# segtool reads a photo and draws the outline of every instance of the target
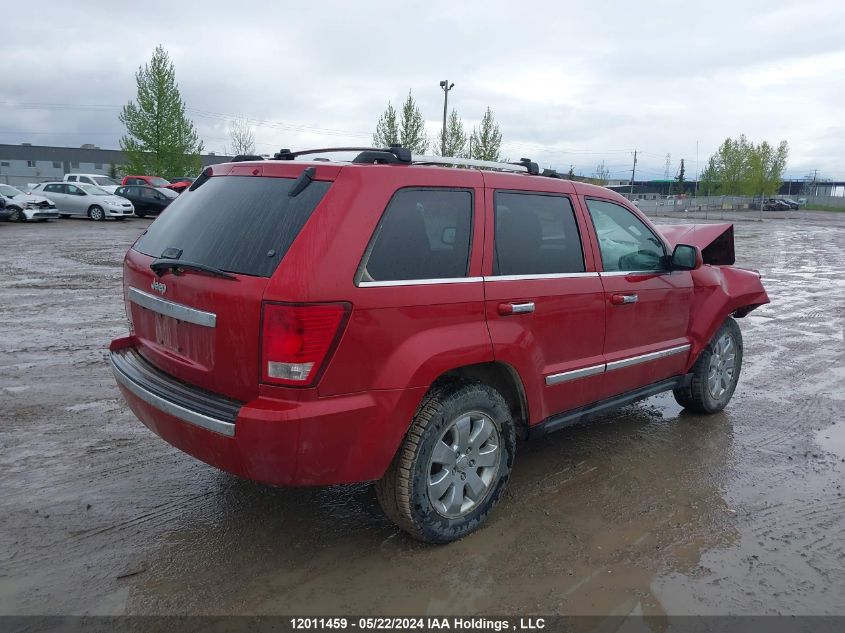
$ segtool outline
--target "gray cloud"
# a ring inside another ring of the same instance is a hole
[[[123,129],[116,117],[120,106],[134,97],[134,73],[160,42],[170,52],[189,111],[208,150],[224,152],[231,117],[244,116],[254,122],[259,152],[270,152],[282,147],[369,143],[375,122],[389,100],[398,106],[411,88],[427,120],[431,138],[438,136],[443,96],[437,82],[447,77],[457,84],[449,99],[471,129],[489,104],[499,121],[509,157],[531,156],[545,164],[591,173],[603,159],[616,177],[626,177],[634,147],[641,149],[640,174],[662,176],[664,154],[672,153],[673,171],[682,156],[693,174],[697,141],[702,164],[724,138],[744,133],[754,140],[789,140],[792,150],[788,173],[797,176],[817,168],[826,176],[845,178],[842,156],[845,51],[840,32],[845,6],[836,0],[801,2],[715,0],[699,7],[677,2],[557,4],[493,2],[324,2],[301,5],[273,2],[235,3],[209,0],[188,9],[150,0],[136,8],[92,1],[83,12],[72,3],[43,1],[40,11],[50,20],[33,19],[27,12],[5,12],[5,31],[16,35],[5,45],[0,102],[0,141],[78,146],[86,142],[115,148]]]

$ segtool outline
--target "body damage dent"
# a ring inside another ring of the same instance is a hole
[[[701,250],[704,264],[717,265],[733,265],[735,261],[734,236],[733,224],[727,223],[701,224],[663,225],[657,227],[673,249],[678,244],[685,244],[695,246]]]
[[[735,267],[705,265],[692,272],[694,291],[690,317],[690,335],[692,346],[692,352],[690,356],[690,367],[728,316],[743,317],[756,308],[770,302],[759,275],[755,272]]]

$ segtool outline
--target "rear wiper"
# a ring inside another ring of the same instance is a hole
[[[231,280],[237,280],[237,277],[217,268],[198,263],[165,258],[159,258],[150,264],[150,269],[154,271],[159,278],[167,271],[170,270],[177,274],[181,270],[192,270]]]

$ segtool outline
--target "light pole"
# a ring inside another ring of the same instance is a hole
[[[439,85],[444,91],[443,127],[442,132],[441,155],[446,156],[446,133],[447,117],[448,95],[449,91],[454,87],[454,83],[449,84],[449,80],[442,80]]]

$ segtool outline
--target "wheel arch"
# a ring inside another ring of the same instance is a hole
[[[441,374],[434,384],[438,384],[444,381],[458,380],[463,381],[476,381],[487,385],[500,393],[508,405],[519,437],[523,439],[527,436],[527,431],[529,419],[529,408],[524,386],[518,372],[511,366],[505,363],[494,361],[456,367]]]

